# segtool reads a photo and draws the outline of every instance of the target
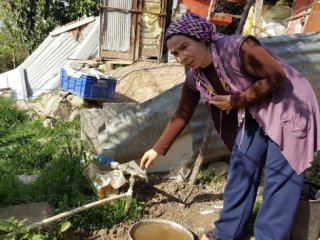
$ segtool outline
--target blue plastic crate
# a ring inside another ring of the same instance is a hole
[[[85,99],[93,100],[97,100],[112,99],[114,96],[116,85],[116,80],[110,77],[106,78],[99,78],[82,73],[79,77],[76,77],[68,75],[66,69],[62,68],[60,74],[60,89],[70,92],[79,96]]]

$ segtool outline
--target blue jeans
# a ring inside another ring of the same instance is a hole
[[[224,203],[223,208],[220,213],[220,217],[215,223],[215,235],[220,239],[225,240],[242,239],[244,228],[248,220],[251,215],[262,173],[264,169],[264,184],[263,201],[256,218],[254,226],[254,234],[256,240],[282,240],[289,239],[290,231],[296,209],[299,201],[303,179],[303,174],[297,175],[280,151],[279,146],[269,138],[259,126],[257,122],[247,112],[245,123],[245,128],[241,141],[242,128],[239,128],[234,146],[231,154],[226,186],[224,193]]]

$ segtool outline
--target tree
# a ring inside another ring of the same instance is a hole
[[[99,11],[98,4],[100,3],[96,0],[70,0],[66,1],[48,0],[0,0],[0,7],[4,10],[5,21],[16,30],[20,32],[22,40],[30,45],[30,50],[32,50],[42,42],[49,32],[57,26],[65,24],[80,17],[94,15],[98,15]]]
[[[56,27],[67,23],[76,20],[81,17],[86,16],[98,15],[99,11],[99,0],[66,0],[62,1],[54,0],[0,0],[0,18],[3,28],[8,32],[17,37],[21,44],[25,46],[29,53],[33,51],[45,38],[48,34],[51,31]]]
[[[3,72],[7,71],[14,68],[21,63],[26,58],[27,54],[27,50],[24,45],[14,33],[10,32],[5,28],[3,26],[0,26],[0,63],[1,61],[0,68],[0,73]]]

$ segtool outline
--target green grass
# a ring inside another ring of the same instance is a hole
[[[208,165],[205,165],[201,167],[197,177],[200,182],[204,184],[209,184],[220,183],[224,181],[225,181],[225,176],[223,175],[218,174],[216,170],[212,168],[208,168]],[[227,161],[229,159],[227,158],[225,159],[223,159],[223,161]]]
[[[260,207],[262,203],[262,199],[263,200],[261,195],[258,195],[256,198],[253,208],[252,213],[249,219],[248,223],[245,228],[245,232],[247,236],[253,237],[254,235],[254,223]]]
[[[202,169],[199,173],[198,177],[201,183],[208,184],[221,182],[225,180],[225,177],[223,176],[218,175],[214,169]]]
[[[58,122],[54,128],[44,128],[41,120],[35,119],[30,119],[28,112],[17,109],[12,100],[0,97],[0,132],[1,136],[0,143],[0,206],[6,206],[25,203],[44,201],[48,201],[55,209],[57,214],[83,205],[98,200],[96,195],[91,185],[84,176],[83,171],[86,162],[84,160],[84,144],[80,139],[80,120],[78,119],[72,122]],[[124,221],[138,219],[140,216],[141,208],[140,203],[134,199],[127,212],[124,208],[124,201],[121,200],[110,204],[106,204],[69,217],[68,219],[72,224],[74,229],[83,229],[96,230],[100,228],[105,228]],[[21,174],[29,175],[34,174],[38,175],[34,183],[25,184],[18,180],[16,176]]]
[[[14,105],[14,103],[12,99],[8,98],[0,97],[0,135],[2,138],[12,131],[10,129],[14,128],[22,123],[27,120],[28,116],[25,111],[18,110]]]
[[[312,164],[311,168],[308,169],[305,174],[305,179],[315,183],[319,185],[320,185],[320,154],[319,152],[318,157],[317,155],[312,163]]]
[[[31,174],[35,173],[53,159],[58,147],[53,135],[53,131],[42,127],[42,122],[38,120],[34,121],[26,121],[11,128],[11,132],[8,132],[5,137],[0,140],[0,168],[4,169],[9,172],[17,174]]]

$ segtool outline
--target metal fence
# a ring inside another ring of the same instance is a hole
[[[235,33],[238,26],[244,9],[245,3],[245,2],[234,1],[218,0],[217,0],[214,7],[211,12],[213,17],[215,13],[222,13],[227,14],[232,17],[232,22],[226,26],[221,26],[217,25],[216,27],[218,32],[226,35],[231,35]]]

